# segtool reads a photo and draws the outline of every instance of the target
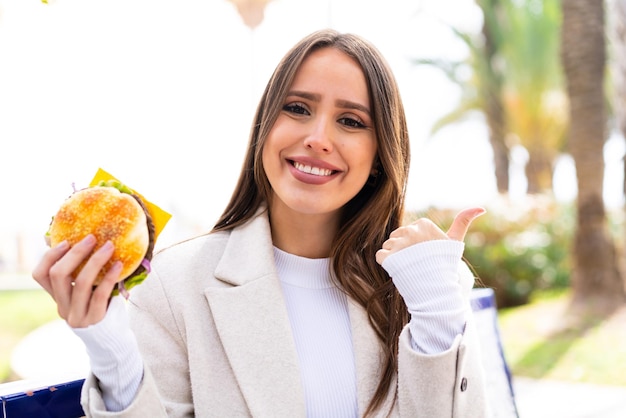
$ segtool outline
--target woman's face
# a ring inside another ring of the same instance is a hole
[[[374,130],[368,91],[364,75],[358,63],[339,50],[327,47],[313,52],[304,60],[282,105],[282,109],[265,142],[262,154],[264,169],[272,189],[272,210],[289,210],[304,214],[339,214],[339,210],[361,190],[371,173],[377,150],[377,141]]]

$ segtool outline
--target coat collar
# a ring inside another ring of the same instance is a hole
[[[232,230],[223,254],[215,270],[215,277],[227,283],[236,286],[241,286],[266,276],[276,275],[270,226],[266,207],[262,205],[248,222],[243,225]]]
[[[353,344],[353,348],[355,355],[355,362],[357,373],[357,388],[358,396],[359,416],[363,415],[375,393],[381,376],[383,354],[382,347],[376,334],[369,321],[368,315],[365,309],[355,301],[349,298],[348,302]],[[389,394],[377,414],[377,416],[389,417],[393,404],[396,388],[396,381],[394,380],[391,385]]]
[[[262,208],[245,224],[232,230],[222,256],[215,270],[215,277],[231,286],[206,288],[205,293],[221,342],[252,416],[278,416],[300,417],[305,415],[305,406],[296,350],[280,283],[275,269],[270,227],[266,213]]]
[[[261,208],[248,223],[232,230],[222,257],[215,270],[215,277],[233,286],[207,288],[205,292],[220,338],[244,397],[253,416],[278,416],[291,416],[296,417],[305,415],[305,406],[297,355],[282,289],[275,269],[273,247],[269,222],[265,208]],[[359,411],[363,413],[376,389],[380,376],[381,347],[364,309],[349,298],[349,310],[356,367]],[[384,409],[388,410],[390,405],[385,405]]]

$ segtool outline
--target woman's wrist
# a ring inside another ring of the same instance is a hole
[[[85,328],[72,329],[75,333],[85,344],[90,361],[91,371],[98,380],[102,391],[102,396],[108,411],[119,411],[128,407],[133,400],[139,388],[143,375],[143,361],[134,334],[130,328],[124,299],[120,297],[115,297],[111,300],[106,314],[102,321]]]

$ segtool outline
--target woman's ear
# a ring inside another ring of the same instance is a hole
[[[382,169],[382,166],[380,160],[378,156],[377,155],[372,165],[372,167],[370,173],[370,177],[374,178],[378,177]]]
[[[374,163],[370,172],[370,176],[369,176],[367,181],[367,185],[371,187],[375,187],[376,186],[378,181],[378,177],[380,174],[380,169],[379,171],[380,165],[378,158]]]

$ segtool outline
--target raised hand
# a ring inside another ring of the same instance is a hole
[[[421,218],[411,224],[399,227],[390,234],[389,238],[384,242],[382,248],[376,252],[376,261],[382,265],[383,261],[390,255],[403,249],[415,244],[431,240],[452,239],[452,240],[463,241],[472,222],[479,216],[485,213],[485,209],[478,207],[465,209],[457,214],[447,232],[445,232],[429,219],[425,218]]]
[[[94,251],[96,242],[92,235],[88,235],[81,241],[70,248],[67,242],[63,242],[55,247],[48,250],[33,271],[33,277],[52,297],[56,303],[59,316],[65,320],[72,328],[82,328],[99,322],[105,315],[111,293],[119,278],[122,265],[118,262],[107,272],[102,282],[93,290],[93,284],[99,272],[110,258],[113,252],[113,245],[109,242]],[[86,262],[75,279],[72,274],[86,259]]]

